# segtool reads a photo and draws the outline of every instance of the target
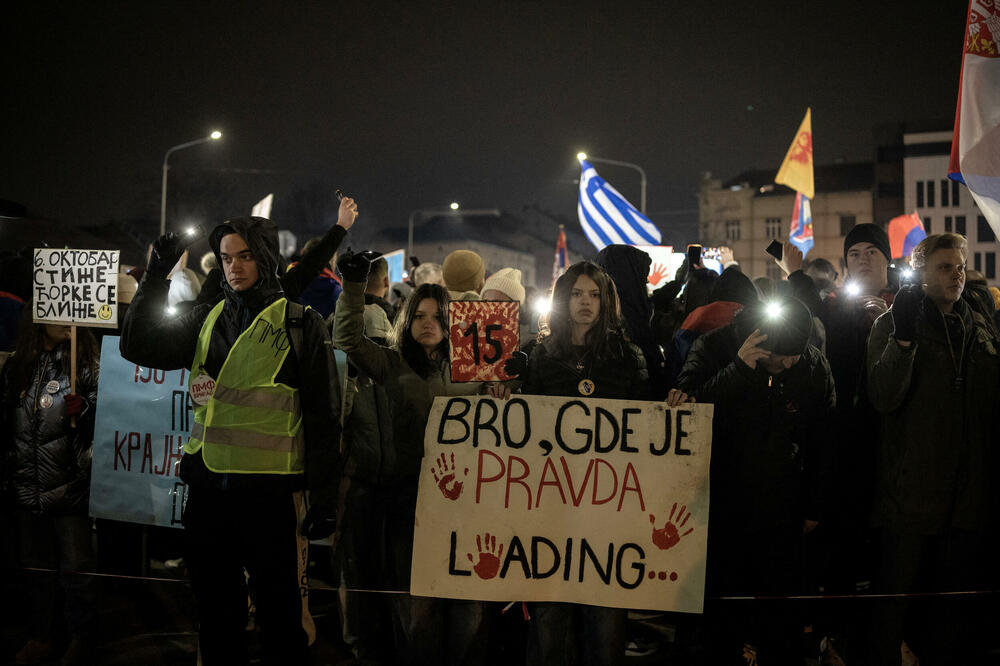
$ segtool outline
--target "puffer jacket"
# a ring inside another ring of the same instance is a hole
[[[905,348],[896,343],[891,310],[877,319],[868,342],[868,389],[872,404],[882,415],[873,524],[921,534],[938,534],[949,528],[983,531],[989,529],[996,474],[994,453],[1000,400],[997,388],[1000,383],[1000,347],[986,319],[961,300],[954,305],[954,313],[943,317],[931,301],[924,299],[913,344]],[[955,388],[955,364],[960,363],[961,385]],[[946,337],[945,320],[949,327]]]
[[[693,345],[678,380],[678,388],[699,401],[714,404],[711,474],[711,523],[717,529],[745,531],[794,527],[804,519],[823,520],[831,447],[829,424],[837,396],[828,362],[816,348],[808,344],[797,364],[773,377],[762,366],[752,369],[738,358],[738,351],[752,329],[752,322],[739,314],[733,323],[701,336]]]
[[[381,389],[373,394],[378,400],[378,412],[380,437],[390,432],[393,444],[392,460],[384,458],[382,462],[383,474],[388,473],[397,482],[410,484],[411,500],[415,501],[416,487],[424,451],[424,434],[434,398],[440,396],[475,395],[480,391],[481,383],[451,383],[449,363],[445,361],[426,378],[420,376],[411,368],[397,349],[379,345],[364,335],[364,283],[345,281],[335,314],[334,345],[346,352],[349,360],[369,380]]]
[[[83,413],[77,417],[77,426],[73,429],[65,412],[64,398],[70,391],[70,377],[63,369],[63,356],[69,350],[62,346],[39,356],[30,386],[22,392],[16,387],[8,386],[4,377],[3,426],[5,437],[5,474],[18,508],[35,514],[52,515],[86,514],[88,509],[90,471],[93,441],[93,420],[97,396],[97,374],[84,369],[78,373],[77,392],[86,402]],[[53,403],[46,409],[39,404],[44,395],[51,395]],[[48,390],[49,381],[59,385],[55,393]]]
[[[279,493],[308,487],[312,504],[332,507],[336,505],[337,480],[341,465],[338,443],[340,433],[339,414],[340,395],[336,369],[325,324],[315,311],[306,309],[302,321],[302,349],[294,346],[275,378],[277,382],[299,389],[305,442],[305,475],[221,474],[212,472],[203,464],[201,452],[183,456],[180,467],[181,478],[191,486],[221,489],[252,489],[258,492]],[[215,303],[199,303],[189,312],[173,317],[163,316],[169,283],[146,272],[123,322],[120,349],[123,358],[141,365],[165,370],[190,369],[202,325]],[[212,331],[205,367],[206,374],[216,377],[236,340],[262,310],[284,296],[277,272],[279,262],[277,228],[272,222],[259,218],[241,218],[216,227],[210,235],[210,244],[220,264],[219,247],[222,232],[232,227],[246,241],[257,263],[259,280],[249,289],[239,292],[233,290],[223,280],[224,308]]]
[[[528,364],[528,377],[521,389],[522,393],[538,395],[580,397],[579,385],[582,380],[590,379],[595,387],[589,398],[644,400],[650,400],[650,384],[644,357],[640,349],[620,336],[615,336],[606,347],[606,351],[595,360],[585,356],[582,368],[554,354],[551,339],[547,338],[535,344],[530,354]]]

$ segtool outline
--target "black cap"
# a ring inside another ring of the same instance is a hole
[[[885,230],[876,224],[868,223],[862,223],[854,226],[847,235],[844,242],[844,254],[845,262],[849,249],[854,245],[863,242],[871,243],[877,247],[885,256],[887,261],[891,261],[891,250],[889,238]]]
[[[798,299],[788,297],[769,300],[746,310],[752,325],[769,337],[759,346],[773,353],[785,356],[795,356],[803,353],[810,338],[812,330],[812,317],[807,307]]]

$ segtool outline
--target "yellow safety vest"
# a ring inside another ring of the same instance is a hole
[[[215,389],[206,405],[195,405],[191,435],[184,448],[185,453],[193,454],[201,450],[205,466],[214,473],[298,474],[304,472],[304,439],[299,394],[297,389],[274,381],[289,352],[290,338],[286,329],[286,299],[282,298],[261,311],[233,345],[216,379]],[[222,301],[209,313],[200,332],[190,374],[189,387],[203,373],[213,329],[225,305]]]

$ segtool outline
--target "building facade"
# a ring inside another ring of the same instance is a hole
[[[947,178],[952,132],[948,131],[909,133],[904,135],[905,155],[904,159],[905,211],[916,211],[923,221],[925,231],[929,234],[952,232],[966,236],[969,244],[968,268],[982,272],[991,285],[997,285],[997,262],[1000,247],[995,234],[965,186]]]
[[[731,248],[744,273],[752,278],[764,276],[780,279],[784,273],[764,250],[772,240],[788,240],[794,204],[795,193],[787,187],[774,184],[775,170],[747,171],[726,183],[705,174],[699,190],[699,239],[706,246],[727,246]],[[815,171],[816,192],[811,204],[814,244],[806,259],[821,257],[827,259],[843,273],[843,242],[846,235],[855,224],[873,221],[873,169],[871,163],[818,166]]]

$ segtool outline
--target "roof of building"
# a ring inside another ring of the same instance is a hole
[[[816,166],[814,171],[815,189],[818,193],[829,192],[871,190],[874,185],[874,166],[872,162],[860,162]],[[776,169],[748,170],[722,184],[723,189],[727,189],[747,186],[755,190],[755,196],[769,196],[794,194],[793,190],[783,185],[774,184],[774,179],[777,173]]]

